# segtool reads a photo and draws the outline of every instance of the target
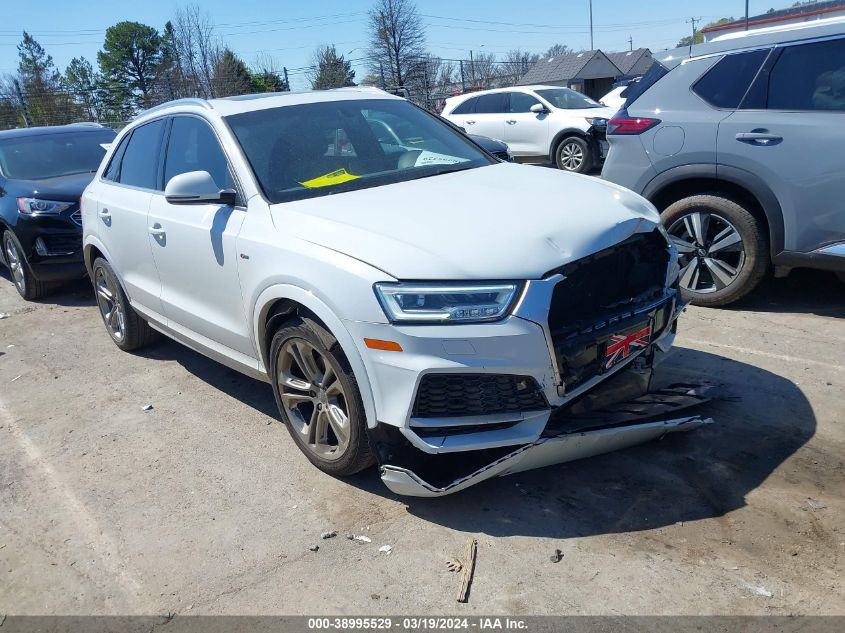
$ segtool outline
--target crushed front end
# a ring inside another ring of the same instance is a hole
[[[713,392],[708,386],[676,385],[659,390],[652,387],[656,355],[669,349],[674,338],[677,319],[684,306],[678,288],[676,254],[661,228],[648,223],[615,245],[569,263],[527,283],[511,316],[502,323],[470,326],[394,327],[389,340],[398,340],[407,353],[391,355],[385,352],[369,359],[369,369],[379,375],[379,383],[393,386],[389,393],[377,394],[384,417],[370,432],[370,443],[380,463],[383,481],[395,493],[414,496],[435,496],[452,493],[491,477],[600,454],[708,423],[708,419],[678,412],[709,399]],[[361,325],[361,335],[386,338],[375,324]]]

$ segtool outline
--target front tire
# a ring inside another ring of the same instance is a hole
[[[150,343],[156,338],[157,334],[148,324],[131,306],[128,299],[121,286],[114,271],[108,262],[102,258],[97,258],[92,265],[93,278],[97,302],[101,316],[108,332],[113,341],[121,350],[129,352],[140,348]]]
[[[769,265],[768,240],[764,229],[759,222],[749,211],[732,200],[718,195],[694,195],[676,202],[663,211],[661,218],[678,251],[681,266],[680,281],[682,294],[695,305],[711,307],[727,305],[740,299],[753,290],[763,278]]]
[[[48,285],[37,279],[33,272],[22,247],[12,232],[8,229],[3,235],[2,245],[4,259],[10,271],[12,279],[16,289],[25,300],[30,301],[40,299],[47,293]]]
[[[281,416],[298,447],[317,468],[332,476],[347,476],[357,473],[374,463],[367,436],[365,414],[357,382],[346,357],[336,339],[316,322],[307,319],[295,318],[281,327],[274,335],[270,347],[270,370],[274,393]]]
[[[562,170],[577,173],[585,173],[590,170],[593,165],[594,159],[593,152],[588,142],[580,137],[574,136],[563,139],[558,145],[555,152],[555,161],[558,168]]]

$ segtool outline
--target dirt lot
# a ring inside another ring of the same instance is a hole
[[[105,335],[88,286],[83,282],[38,304],[22,302],[2,269],[0,281],[0,333],[0,613],[15,614],[221,614],[385,613],[634,614],[845,614],[845,412],[845,287],[825,273],[805,273],[770,282],[751,299],[731,310],[690,309],[682,318],[678,346],[662,369],[725,382],[729,396],[705,409],[718,423],[623,452],[497,480],[445,499],[401,499],[386,491],[374,470],[347,481],[334,480],[311,467],[278,421],[270,389],[166,340],[137,356],[120,352]],[[445,560],[461,554],[468,535],[479,538],[478,563],[469,604],[454,603],[458,578],[445,570]],[[371,537],[370,544],[344,539],[346,531]],[[321,531],[337,529],[339,537],[320,541]],[[565,554],[559,564],[549,561],[556,548]],[[394,547],[390,555],[377,551],[385,543]]]

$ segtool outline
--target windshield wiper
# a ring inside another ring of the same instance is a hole
[[[435,172],[421,174],[408,179],[406,180],[413,180],[426,178],[452,173],[473,169],[477,167],[477,165],[469,165],[448,169],[444,169],[433,171]]]

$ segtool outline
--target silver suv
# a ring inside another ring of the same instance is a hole
[[[627,187],[649,199],[662,213],[662,218],[679,251],[682,266],[681,285],[696,304],[711,306],[729,304],[750,292],[773,264],[779,277],[795,267],[824,268],[845,275],[845,19],[836,18],[803,24],[748,32],[655,56],[656,62],[641,82],[630,88],[625,106],[608,124],[609,155],[602,171],[602,178]]]

